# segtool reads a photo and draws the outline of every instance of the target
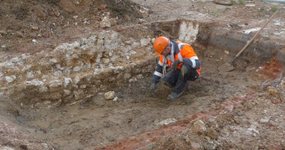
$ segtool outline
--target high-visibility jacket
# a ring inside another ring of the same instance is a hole
[[[173,62],[179,59],[180,58],[182,58],[184,64],[191,66],[191,67],[196,69],[198,74],[200,75],[201,68],[199,59],[198,58],[193,49],[189,44],[180,42],[181,41],[171,41],[173,40],[169,41],[172,43],[172,49],[170,54],[166,57],[162,55],[160,55],[160,60],[159,60],[156,68],[154,73],[154,77],[153,80],[158,80],[162,77],[164,73],[163,72],[164,68],[171,66],[172,66]],[[182,64],[181,62],[177,67],[179,70]],[[152,81],[155,82],[159,82],[157,81]],[[185,58],[187,58],[188,59],[183,59]],[[155,78],[157,79],[154,79]]]

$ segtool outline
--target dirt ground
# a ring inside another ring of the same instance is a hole
[[[100,93],[95,97],[91,97],[68,106],[62,106],[55,109],[48,108],[23,110],[9,102],[9,98],[2,96],[0,100],[0,150],[13,149],[19,150],[34,149],[56,149],[60,150],[75,149],[175,149],[267,149],[285,149],[285,144],[284,91],[285,85],[282,79],[280,84],[275,84],[282,70],[281,64],[274,58],[260,66],[249,65],[244,71],[235,70],[230,72],[219,71],[219,68],[224,62],[218,58],[210,57],[206,51],[200,50],[198,42],[192,45],[196,49],[203,68],[199,79],[188,86],[188,90],[178,100],[172,101],[166,99],[168,93],[174,90],[162,85],[153,93],[148,92],[152,74],[137,82],[113,89],[118,97],[118,102],[104,100],[104,93]],[[128,26],[138,24],[181,19],[188,19],[199,22],[215,23],[216,27],[221,30],[228,30],[245,32],[250,29],[262,26],[274,12],[279,11],[272,21],[260,34],[276,42],[284,45],[285,32],[284,4],[252,1],[237,1],[231,4],[214,3],[210,1],[168,0],[135,0],[131,2],[126,0],[80,0],[76,1],[58,0],[39,1],[29,0],[0,0],[0,61],[3,62],[20,54],[27,53],[34,54],[42,50],[50,50],[60,43],[75,41],[95,30],[110,30],[120,26]],[[112,28],[100,28],[101,16],[107,12],[111,12],[111,18],[117,18]],[[148,15],[144,16],[138,12],[143,8],[148,8]],[[175,122],[171,124],[162,124],[166,120]]]

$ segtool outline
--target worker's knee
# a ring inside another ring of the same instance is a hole
[[[199,75],[194,75],[196,76],[189,76],[187,80],[192,81],[196,81],[194,80],[198,79]]]
[[[187,74],[185,74],[185,76],[186,80],[195,81],[197,78],[198,80],[199,75],[196,69],[195,69],[191,67],[187,66]]]

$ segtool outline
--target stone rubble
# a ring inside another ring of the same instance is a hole
[[[106,93],[105,92],[104,96],[106,100],[111,100],[115,98],[115,92],[114,91],[110,91]]]
[[[144,78],[145,74],[152,73],[157,63],[152,44],[155,38],[149,35],[145,37],[140,37],[140,39],[135,39],[131,37],[127,37],[113,30],[108,31],[103,30],[101,31],[92,33],[90,37],[79,40],[72,43],[64,43],[56,47],[50,51],[42,51],[33,55],[23,54],[0,64],[0,79],[1,91],[4,91],[6,95],[11,97],[16,103],[27,102],[26,104],[32,104],[35,98],[39,101],[51,100],[53,102],[61,101],[67,103],[72,103],[85,97],[94,95],[98,93],[129,82],[135,82],[140,79]],[[194,31],[186,35],[180,36],[180,41],[190,42],[195,40],[188,37],[196,37],[190,34],[198,34],[198,24],[194,25],[190,22],[184,21],[181,33],[185,30],[188,31]]]

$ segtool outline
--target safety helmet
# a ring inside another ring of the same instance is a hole
[[[168,44],[170,40],[168,40],[170,39],[163,36],[161,36],[157,38],[156,39],[154,42],[153,46],[156,51],[156,55],[160,55]]]

